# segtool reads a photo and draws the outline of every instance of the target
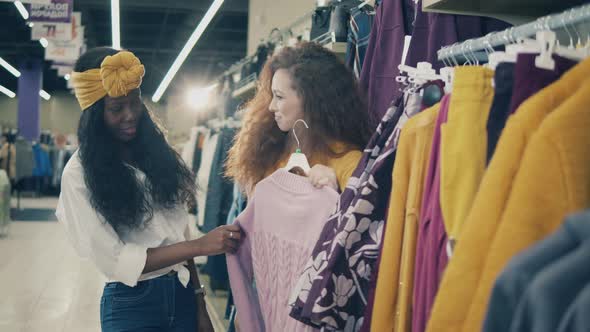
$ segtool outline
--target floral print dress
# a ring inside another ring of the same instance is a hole
[[[380,250],[392,181],[392,172],[396,148],[401,128],[408,118],[417,113],[419,109],[404,110],[401,99],[394,103],[386,113],[370,141],[358,166],[340,197],[336,211],[327,221],[305,269],[291,295],[290,302],[292,309],[290,316],[309,325],[319,327],[326,331],[360,331],[364,321],[364,312],[367,305],[371,282]]]

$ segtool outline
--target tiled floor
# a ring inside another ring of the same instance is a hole
[[[73,332],[100,331],[99,316],[99,299],[101,295],[104,279],[90,263],[80,260],[68,243],[63,231],[57,222],[22,222],[14,221],[10,227],[8,236],[0,238],[0,331],[5,332]],[[209,308],[217,331],[223,331],[226,323],[216,317],[222,318],[223,314],[220,310],[223,299],[210,298],[208,304],[216,304]],[[22,199],[21,208],[55,208],[57,199]],[[216,312],[211,311],[212,307],[217,307]]]

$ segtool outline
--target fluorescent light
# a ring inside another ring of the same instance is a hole
[[[13,98],[17,95],[15,93],[1,85],[0,86],[0,92],[4,93],[6,95],[11,98]]]
[[[15,68],[7,62],[2,58],[0,56],[0,65],[3,67],[16,77],[20,77],[21,73]]]
[[[45,91],[40,89],[39,94],[42,98],[46,100],[50,100],[51,96]]]
[[[70,74],[66,74],[64,77],[64,78],[66,81],[70,80]]]
[[[120,17],[119,0],[111,0],[111,13],[112,35],[112,47],[117,50],[121,49],[120,32]]]
[[[34,27],[34,23],[32,22],[28,22],[28,24],[27,24],[30,28]]]
[[[218,84],[215,84],[208,87],[194,88],[187,90],[185,97],[185,101],[188,106],[194,109],[198,110],[206,107],[210,103],[211,99],[211,93]]]
[[[152,97],[152,102],[158,102],[161,98],[181,66],[186,59],[193,48],[196,44],[207,27],[225,0],[215,0],[204,16],[203,18],[196,28],[179,54]]]
[[[29,18],[29,14],[25,7],[24,6],[21,1],[14,1],[14,4],[19,12],[23,18],[23,19],[27,20]]]
[[[39,40],[40,44],[45,48],[48,46],[48,42],[46,38],[42,38],[40,39]]]

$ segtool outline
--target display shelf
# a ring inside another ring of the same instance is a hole
[[[347,43],[345,42],[331,42],[329,43],[324,45],[324,47],[330,50],[336,54],[341,57],[345,57],[346,52],[347,48]]]
[[[492,1],[476,0],[423,0],[423,11],[454,14],[486,16],[497,18],[516,25],[525,23],[533,20],[539,17],[565,10],[585,3],[585,0],[563,0],[559,1],[551,0],[496,0]]]
[[[240,98],[244,97],[248,95],[252,95],[255,93],[257,81],[252,81],[247,83],[233,91],[232,96],[232,97],[236,98]]]

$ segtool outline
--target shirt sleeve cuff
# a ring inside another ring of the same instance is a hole
[[[147,248],[130,243],[123,246],[119,256],[117,264],[115,268],[114,279],[132,287],[136,286],[139,279],[145,266],[147,258]]]

